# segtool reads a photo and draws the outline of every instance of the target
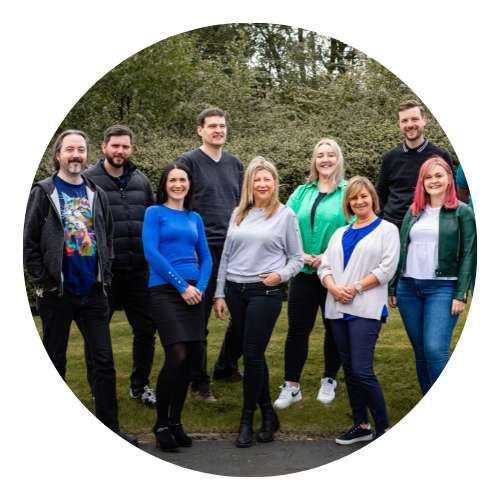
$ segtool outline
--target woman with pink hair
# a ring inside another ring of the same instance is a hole
[[[474,214],[469,207],[457,199],[452,170],[443,158],[435,155],[423,163],[418,178],[413,202],[405,216],[400,232],[401,252],[397,272],[389,290],[389,304],[393,307],[398,307],[415,354],[417,376],[423,395],[427,392],[439,376],[447,363],[452,335],[459,315],[464,310],[476,264],[476,230]]]

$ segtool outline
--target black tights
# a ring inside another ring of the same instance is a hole
[[[200,340],[190,342],[181,342],[169,345],[164,345],[165,357],[165,362],[159,374],[156,388],[157,394],[157,420],[155,428],[163,427],[172,424],[176,424],[181,422],[181,415],[187,393],[192,366],[199,366],[203,358],[203,344]]]

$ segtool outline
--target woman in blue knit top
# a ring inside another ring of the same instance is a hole
[[[190,447],[193,440],[184,432],[181,422],[181,415],[189,384],[190,367],[202,364],[205,337],[204,328],[203,295],[211,273],[212,262],[201,217],[191,209],[192,178],[189,168],[181,163],[172,163],[165,168],[160,179],[157,194],[157,204],[146,209],[142,235],[145,256],[149,266],[149,283],[152,305],[152,314],[165,354],[165,363],[159,374],[157,384],[157,419],[154,429],[158,447],[163,450],[172,450],[180,446]]]

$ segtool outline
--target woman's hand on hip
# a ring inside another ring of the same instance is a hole
[[[281,282],[281,276],[278,274],[280,273],[273,272],[269,273],[263,273],[258,276],[263,279],[263,283],[267,286],[270,287],[279,285]]]
[[[389,296],[388,298],[388,302],[389,306],[393,308],[397,307],[397,297],[395,296]]]
[[[221,320],[225,319],[228,312],[228,308],[226,302],[223,298],[217,298],[215,300],[213,308],[217,318]]]
[[[181,295],[185,302],[190,305],[194,305],[200,303],[202,299],[202,293],[195,287],[191,285],[189,285]]]
[[[462,312],[464,311],[466,305],[464,302],[457,299],[453,299],[452,301],[451,314],[454,315],[458,315]]]

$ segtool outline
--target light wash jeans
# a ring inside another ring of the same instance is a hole
[[[423,280],[401,277],[398,283],[396,292],[398,307],[405,327],[414,350],[418,380],[423,394],[427,392],[437,379],[443,370],[449,358],[449,352],[452,335],[459,316],[451,314],[452,301],[456,286],[456,280]]]

